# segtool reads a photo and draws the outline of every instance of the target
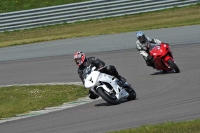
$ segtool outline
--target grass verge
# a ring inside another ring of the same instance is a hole
[[[36,86],[22,86],[2,87],[0,89],[0,119],[5,118],[16,116],[18,114],[27,113],[30,111],[40,110],[45,108],[47,107],[51,107],[60,105],[64,103],[76,100],[79,98],[87,96],[88,92],[88,90],[84,89],[83,86],[67,85],[40,85]]]
[[[200,119],[198,119],[196,120],[181,122],[169,122],[161,124],[155,125],[146,125],[136,128],[129,129],[117,131],[111,132],[108,133],[200,133]]]
[[[44,7],[60,5],[74,3],[88,1],[90,0],[0,0],[0,13],[10,12],[17,11],[32,9],[36,8],[40,8]]]
[[[30,29],[19,31],[9,32],[5,32],[0,34],[0,47],[4,47],[9,46],[25,44],[37,42],[55,40],[69,38],[98,35],[111,34],[126,32],[130,32],[140,30],[154,29],[163,28],[183,26],[200,24],[200,4],[196,4],[196,5],[180,8],[167,9],[165,10],[140,14],[117,17],[90,21],[80,22],[69,24],[65,24],[52,26],[48,26],[40,28]]]

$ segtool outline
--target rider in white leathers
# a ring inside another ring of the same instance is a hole
[[[138,40],[136,42],[136,47],[137,49],[143,57],[146,62],[147,66],[150,66],[154,68],[155,66],[154,67],[153,57],[150,56],[149,52],[154,46],[159,45],[160,45],[161,41],[157,39],[152,39],[147,36],[145,36],[144,32],[140,31],[139,31],[135,33],[137,34],[136,35]]]

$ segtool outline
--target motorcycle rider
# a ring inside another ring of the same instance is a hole
[[[126,79],[120,76],[117,71],[115,67],[111,65],[104,67],[105,65],[105,63],[99,59],[95,57],[90,57],[86,58],[86,57],[85,53],[84,53],[80,51],[79,52],[75,52],[74,57],[75,63],[79,66],[78,69],[78,74],[84,85],[84,83],[83,70],[88,67],[92,68],[93,67],[94,67],[95,65],[96,69],[100,69],[101,72],[104,73],[114,76],[119,79],[119,80],[118,84],[122,86],[126,81]],[[89,91],[89,96],[91,99],[95,99],[98,98],[98,95],[97,95],[91,91]]]
[[[138,40],[136,42],[136,47],[137,49],[143,57],[146,62],[147,66],[151,66],[151,67],[155,68],[153,58],[149,53],[152,48],[157,45],[160,45],[161,41],[157,39],[152,39],[147,36],[146,37],[143,31],[139,31],[135,33],[137,34],[136,35]]]

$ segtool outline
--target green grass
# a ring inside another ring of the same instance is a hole
[[[86,97],[88,93],[88,90],[83,88],[83,86],[67,85],[41,85],[37,86],[21,86],[5,87],[1,87],[0,90],[0,119],[10,117],[16,116],[18,114],[27,113],[30,111],[40,110],[49,107],[57,106],[63,104],[63,103],[72,101],[77,100],[77,99],[82,97]]]
[[[88,0],[0,0],[0,13],[10,12],[24,10],[32,9],[37,8],[52,6],[67,4],[71,3],[75,3],[79,2],[90,1]]]
[[[10,32],[0,33],[0,47],[4,47],[18,45],[27,44],[37,42],[47,41],[54,40],[79,37],[99,35],[109,34],[113,34],[125,32],[131,32],[139,30],[155,29],[162,28],[175,27],[189,25],[193,25],[200,24],[200,4],[195,5],[187,7],[169,9],[161,11],[145,13],[133,15],[103,19],[90,21],[80,22],[69,24],[64,24],[60,25],[50,26],[39,28],[25,30]]]
[[[147,125],[141,126],[137,128],[134,128],[123,130],[111,132],[108,133],[200,133],[200,119],[196,120],[180,122],[169,122],[161,124],[155,125]]]

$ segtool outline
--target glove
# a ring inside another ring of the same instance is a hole
[[[142,56],[147,57],[148,55],[148,53],[144,51],[140,51],[140,53]]]
[[[92,67],[92,71],[97,71],[97,69],[94,65],[94,67]]]

